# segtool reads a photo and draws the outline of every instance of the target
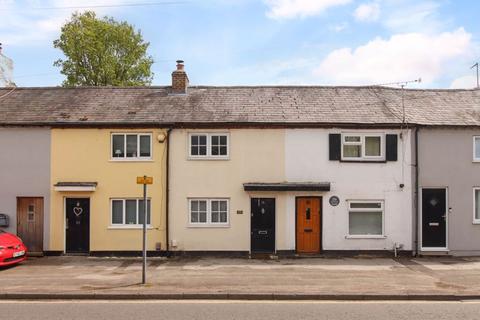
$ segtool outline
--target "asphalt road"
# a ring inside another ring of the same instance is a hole
[[[46,319],[50,320],[61,319],[113,319],[118,320],[129,319],[160,319],[164,320],[175,319],[186,319],[190,320],[199,319],[219,320],[236,319],[263,320],[270,319],[281,320],[285,319],[346,320],[406,319],[410,320],[475,319],[480,319],[480,301],[456,302],[303,302],[225,301],[60,301],[33,302],[22,301],[0,301],[0,318],[11,320],[21,319],[38,320]]]

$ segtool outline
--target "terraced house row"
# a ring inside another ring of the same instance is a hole
[[[147,205],[148,249],[151,254],[194,252],[238,253],[311,254],[328,252],[397,251],[414,254],[479,255],[480,248],[480,90],[405,90],[382,87],[302,87],[298,86],[224,87],[190,86],[182,64],[172,74],[172,86],[131,88],[0,88],[0,214],[0,222],[8,231],[19,234],[33,252],[52,254],[137,254],[141,248],[142,209]],[[155,182],[149,187],[147,203],[142,200],[142,187],[136,184],[136,176],[152,176]]]

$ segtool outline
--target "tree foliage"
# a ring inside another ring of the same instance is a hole
[[[60,59],[54,62],[54,66],[61,67],[61,73],[66,76],[63,86],[136,86],[147,85],[151,83],[153,76],[151,69],[153,58],[146,53],[149,43],[144,41],[140,31],[135,31],[132,25],[125,22],[117,22],[112,17],[97,18],[94,12],[88,11],[84,13],[74,13],[69,21],[62,27],[60,38],[54,41],[54,47],[62,50],[66,59]]]

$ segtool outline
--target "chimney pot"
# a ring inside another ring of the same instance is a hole
[[[187,74],[184,69],[184,61],[182,60],[177,60],[176,70],[172,72],[172,93],[175,94],[186,94],[189,83],[189,80]]]
[[[184,70],[184,61],[182,60],[178,60],[176,61],[177,65],[177,70]]]

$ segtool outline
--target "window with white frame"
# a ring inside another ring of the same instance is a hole
[[[112,159],[117,160],[142,160],[151,159],[152,141],[152,135],[149,133],[112,133],[112,149],[111,155]]]
[[[348,201],[349,234],[351,236],[384,236],[384,201]]]
[[[480,224],[480,187],[475,187],[473,190],[474,203],[473,206],[474,211],[473,216],[473,223],[478,224]]]
[[[120,226],[124,225],[128,226],[135,225],[143,225],[144,219],[144,199],[139,199],[111,199],[111,224],[114,226]],[[150,199],[147,199],[147,224],[150,225],[151,207],[151,203]]]
[[[342,160],[355,160],[359,161],[364,160],[374,160],[380,161],[385,159],[384,150],[384,134],[368,133],[370,134],[342,134]]]
[[[473,161],[478,162],[480,162],[480,136],[474,136],[473,139]]]
[[[229,154],[229,135],[225,133],[190,133],[189,136],[189,156],[192,158],[228,158]]]
[[[222,226],[228,225],[229,221],[229,201],[226,199],[189,199],[189,225],[206,226]]]

